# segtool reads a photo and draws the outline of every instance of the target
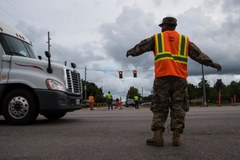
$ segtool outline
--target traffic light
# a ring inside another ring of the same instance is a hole
[[[119,71],[119,78],[122,79],[123,77],[123,71]]]
[[[137,70],[133,70],[133,77],[136,78],[137,78]]]

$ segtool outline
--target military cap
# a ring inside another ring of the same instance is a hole
[[[177,19],[173,17],[165,17],[164,19],[163,17],[162,23],[158,25],[161,27],[163,26],[161,25],[168,24],[172,25],[177,26]]]

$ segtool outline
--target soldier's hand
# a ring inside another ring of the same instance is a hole
[[[217,69],[217,71],[221,71],[222,69],[221,65],[217,63],[211,63],[210,66]]]
[[[128,50],[126,56],[127,57],[131,55],[132,55],[131,52],[131,50]]]

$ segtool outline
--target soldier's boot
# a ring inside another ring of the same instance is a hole
[[[148,145],[159,146],[163,146],[164,142],[163,135],[162,136],[162,131],[154,131],[154,135],[153,138],[149,139],[147,139],[146,144]]]
[[[175,146],[180,146],[181,144],[180,133],[179,133],[175,131],[173,133],[172,141],[172,145]]]

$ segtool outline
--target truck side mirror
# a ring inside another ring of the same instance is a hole
[[[47,58],[50,58],[51,56],[51,54],[47,51],[45,51],[45,54]]]
[[[51,54],[47,51],[45,51],[45,54],[48,59],[48,66],[47,71],[48,73],[52,73],[53,71],[51,67],[51,59],[50,61]]]

